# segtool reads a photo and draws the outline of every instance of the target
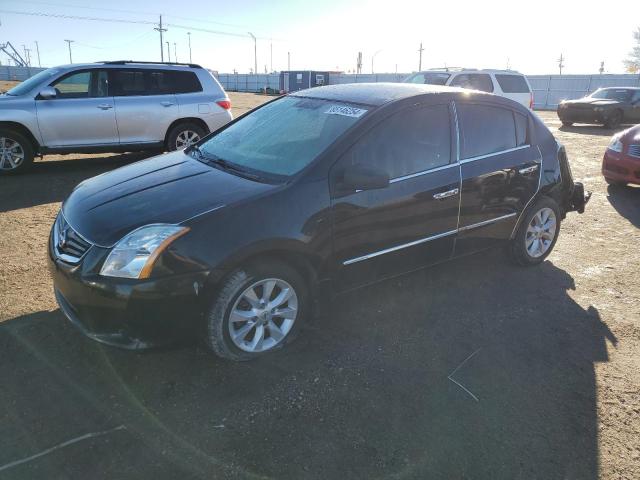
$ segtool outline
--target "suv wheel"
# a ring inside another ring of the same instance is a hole
[[[167,139],[167,148],[169,151],[182,150],[197,142],[208,133],[199,125],[195,123],[187,122],[185,123],[181,123],[172,128],[169,133]]]
[[[34,153],[31,142],[23,135],[18,132],[11,130],[0,130],[0,175],[6,175],[17,174],[26,171],[30,166],[33,161]]]
[[[297,334],[306,315],[308,307],[308,293],[306,282],[295,270],[283,264],[275,263],[267,263],[257,266],[236,270],[223,283],[206,316],[206,342],[208,347],[220,357],[236,361],[250,360],[264,354],[278,349],[291,342]]]
[[[623,117],[622,111],[618,110],[614,110],[605,121],[604,126],[609,129],[614,129],[618,127],[622,121]]]
[[[554,248],[560,228],[560,209],[555,201],[547,197],[541,197],[526,213],[510,245],[511,255],[515,262],[524,266],[536,265],[544,261]]]

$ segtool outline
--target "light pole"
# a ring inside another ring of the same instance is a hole
[[[374,71],[374,60],[378,53],[379,54],[382,50],[383,49],[376,51],[373,55],[371,61],[371,72],[373,75]]]
[[[166,43],[168,59],[168,62],[171,63],[170,50],[170,45],[169,41],[164,42]]]
[[[248,32],[248,33],[253,40],[254,42],[254,73],[257,74],[257,40],[255,36],[250,32]]]
[[[191,32],[187,32],[188,36],[189,57],[189,63],[192,63],[192,58],[191,41]]]
[[[72,64],[72,56],[71,43],[75,42],[73,41],[75,40],[71,40],[65,39],[64,41],[68,43],[69,57],[70,64]]]
[[[37,55],[38,61],[38,65],[41,69],[41,64],[40,57],[38,41],[35,41]]]
[[[174,47],[174,62],[178,63],[177,53],[177,49],[176,42],[173,43]]]
[[[160,33],[160,37],[161,57],[161,62],[164,62],[164,55],[163,36],[163,32],[167,31],[167,29],[162,27],[162,15],[160,15],[159,18],[159,26],[153,29]]]

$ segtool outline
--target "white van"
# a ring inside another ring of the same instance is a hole
[[[506,97],[516,101],[529,108],[533,109],[533,94],[528,81],[524,75],[513,70],[473,69],[448,67],[432,69],[415,73],[408,77],[404,82],[411,83],[455,86],[483,91]]]

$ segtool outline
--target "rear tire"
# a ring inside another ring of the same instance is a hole
[[[168,151],[172,151],[181,150],[195,143],[205,136],[208,132],[200,125],[193,122],[183,122],[174,126],[169,132],[167,136],[167,144],[166,146]]]
[[[562,121],[562,125],[566,127],[571,127],[575,123],[567,121]]]
[[[14,175],[26,172],[32,165],[34,158],[34,149],[32,143],[24,135],[17,131],[9,129],[2,129],[0,132],[0,176],[5,175]]]
[[[509,247],[512,260],[519,265],[526,266],[536,265],[544,261],[554,248],[560,229],[561,216],[560,209],[555,201],[548,197],[541,197],[536,203],[527,210]]]
[[[207,347],[219,357],[235,361],[247,361],[279,349],[292,342],[297,335],[310,309],[308,287],[302,276],[294,269],[282,263],[266,262],[257,265],[241,267],[230,274],[222,283],[205,317],[205,339]]]
[[[622,111],[618,110],[614,110],[605,121],[604,126],[609,129],[614,129],[618,127],[621,123],[623,118],[623,114]]]

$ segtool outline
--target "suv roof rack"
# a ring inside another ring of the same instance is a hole
[[[471,70],[476,70],[463,67],[456,67],[446,66],[444,67],[439,67],[429,68],[428,71],[430,71],[443,70],[448,72],[451,71]]]
[[[187,66],[193,68],[202,68],[200,65],[191,63],[164,62],[144,61],[122,60],[115,61],[110,61],[96,62],[99,63],[111,65],[137,64],[162,65],[168,65]]]

